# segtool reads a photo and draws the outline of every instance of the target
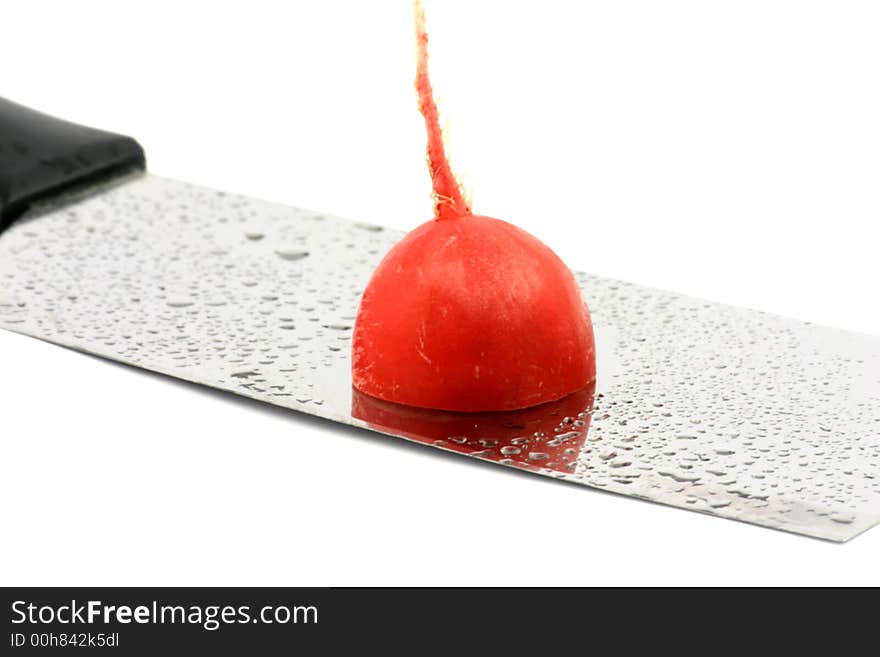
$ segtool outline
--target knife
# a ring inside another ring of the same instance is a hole
[[[133,138],[72,124],[0,98],[0,327],[58,344],[302,412],[544,476],[703,513],[835,541],[847,541],[880,521],[880,339],[710,302],[585,273],[574,274],[593,313],[599,366],[595,386],[550,404],[517,412],[464,414],[403,407],[361,395],[351,388],[351,332],[360,297],[372,270],[402,234],[394,230],[180,182],[147,173],[144,151]]]

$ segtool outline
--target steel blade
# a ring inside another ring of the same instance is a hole
[[[556,478],[656,502],[835,541],[848,540],[880,520],[880,340],[577,272],[595,324],[599,370],[596,387],[556,403],[518,413],[467,415],[407,409],[353,394],[350,376],[350,338],[358,302],[372,269],[402,233],[145,174],[100,193],[25,216],[0,237],[0,327],[258,400]]]

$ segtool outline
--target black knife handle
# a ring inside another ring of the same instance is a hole
[[[35,201],[44,199],[72,187],[78,186],[111,174],[115,171],[133,168],[145,168],[145,154],[140,145],[132,138],[67,122],[0,98],[0,233]]]

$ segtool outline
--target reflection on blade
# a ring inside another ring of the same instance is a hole
[[[352,389],[352,417],[364,421],[371,429],[475,457],[533,471],[567,473],[574,472],[588,433],[594,398],[595,382],[559,400],[522,410],[497,412],[463,413],[409,407],[378,399]]]

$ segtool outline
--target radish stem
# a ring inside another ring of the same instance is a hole
[[[418,95],[420,111],[424,117],[427,133],[427,160],[432,181],[436,220],[457,218],[471,214],[470,208],[452,171],[445,151],[437,106],[434,99],[428,69],[428,37],[426,31],[424,9],[420,0],[414,0],[414,11],[417,53],[417,68],[415,84]]]

